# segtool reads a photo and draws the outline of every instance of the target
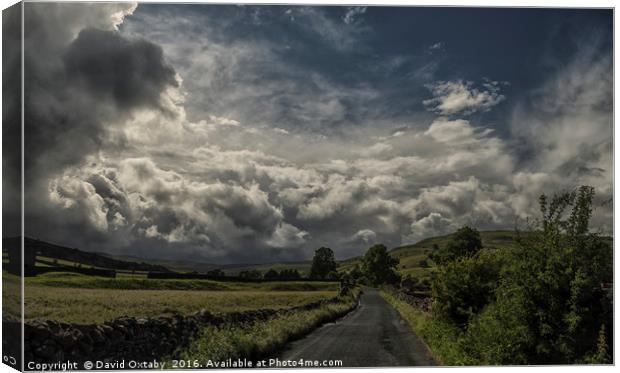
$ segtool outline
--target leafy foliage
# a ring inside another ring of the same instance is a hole
[[[287,280],[291,280],[300,279],[301,277],[300,273],[295,269],[283,269],[280,273],[279,277],[282,279]]]
[[[460,350],[467,358],[461,361],[472,361],[477,364],[555,364],[578,363],[609,363],[612,337],[610,331],[613,325],[611,296],[606,289],[613,280],[613,263],[611,246],[589,229],[594,191],[591,187],[584,186],[575,191],[557,195],[550,199],[544,195],[539,198],[541,218],[533,222],[528,234],[520,236],[517,247],[502,251],[502,261],[490,252],[470,250],[462,251],[465,255],[451,260],[439,260],[442,264],[433,283],[434,308],[438,319],[456,326],[462,331],[458,339],[464,341]],[[445,250],[451,255],[455,251]]]
[[[316,279],[324,279],[332,272],[336,272],[336,267],[337,267],[332,249],[325,247],[321,247],[315,251],[315,254],[313,258],[310,274],[310,277]]]
[[[432,255],[432,260],[438,264],[444,264],[458,259],[475,255],[482,247],[482,243],[480,233],[475,229],[465,226],[458,230],[446,246],[435,251]]]
[[[463,257],[448,263],[440,267],[432,287],[432,294],[434,301],[433,308],[438,316],[450,320],[458,326],[465,326],[470,319],[482,310],[485,306],[493,301],[501,266],[501,262],[493,252],[483,252],[471,257]]]
[[[248,270],[240,271],[238,275],[240,278],[249,279],[261,279],[262,277],[262,275],[260,271],[253,269],[255,270]]]
[[[386,247],[381,244],[377,244],[368,249],[368,250],[362,259],[362,271],[372,285],[376,285],[399,282],[400,278],[395,269],[399,263],[398,259],[391,256],[388,252]]]
[[[267,280],[279,279],[280,278],[280,274],[275,270],[274,269],[270,269],[264,274],[263,278]]]
[[[214,278],[218,278],[225,277],[226,275],[224,271],[220,269],[215,269],[213,270],[207,271],[206,275]]]

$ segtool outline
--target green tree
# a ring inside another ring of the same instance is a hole
[[[465,226],[456,231],[444,248],[441,248],[433,253],[432,260],[438,264],[443,265],[460,258],[472,256],[476,254],[482,247],[482,243],[479,232],[475,229]]]
[[[240,271],[238,276],[241,278],[246,279],[256,280],[262,278],[262,275],[260,271],[254,269],[252,270],[248,270]]]
[[[220,269],[215,269],[207,272],[207,276],[215,278],[221,277],[225,277],[225,272]]]
[[[280,278],[280,274],[275,270],[274,269],[270,269],[264,274],[263,278],[267,280],[279,279]]]
[[[300,273],[295,269],[285,269],[280,272],[280,278],[285,280],[289,280],[300,279],[301,277]]]
[[[332,249],[325,247],[321,247],[315,251],[315,254],[313,258],[310,274],[310,278],[317,279],[325,279],[330,272],[336,271],[337,267]]]
[[[362,259],[362,271],[372,285],[379,285],[389,283],[396,283],[400,281],[400,276],[396,273],[395,269],[399,262],[397,258],[391,257],[385,246],[380,243],[369,248],[368,250]]]

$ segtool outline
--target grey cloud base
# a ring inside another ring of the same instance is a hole
[[[531,102],[516,105],[502,132],[485,126],[483,115],[510,101],[506,84],[480,78],[481,86],[466,80],[433,79],[432,72],[416,83],[427,96],[419,100],[421,112],[393,112],[391,102],[382,101],[392,90],[372,82],[339,80],[287,55],[286,45],[268,38],[244,39],[206,12],[175,14],[176,8],[148,5],[114,4],[28,4],[26,14],[28,22],[40,25],[27,34],[27,116],[26,120],[27,172],[26,235],[85,249],[164,258],[183,258],[220,262],[261,262],[309,258],[318,246],[331,246],[340,258],[359,254],[375,242],[393,246],[452,231],[467,223],[482,229],[511,229],[516,222],[536,214],[537,195],[586,184],[596,187],[600,198],[594,221],[597,228],[611,233],[611,206],[605,202],[612,197],[611,60],[582,48],[567,66],[542,83]],[[238,7],[228,19],[233,24],[250,22],[255,28],[271,20],[292,22],[289,45],[316,43],[344,61],[365,48],[363,36],[373,31],[363,20],[374,10],[362,8],[329,9],[309,7],[275,8]],[[414,59],[402,59],[372,67],[372,74],[391,74]],[[424,49],[426,58],[445,46]]]

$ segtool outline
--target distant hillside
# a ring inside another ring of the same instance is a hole
[[[310,273],[311,261],[287,262],[282,262],[255,264],[218,264],[203,262],[196,262],[184,260],[146,259],[132,256],[114,255],[106,254],[102,253],[101,255],[120,260],[132,262],[146,260],[150,263],[160,265],[177,272],[197,272],[204,273],[211,270],[217,269],[221,269],[228,275],[237,275],[240,271],[257,270],[264,273],[271,269],[279,271],[286,269],[297,269],[302,275]]]
[[[126,255],[118,255],[103,253],[98,253],[109,258],[129,262],[141,262],[145,261],[154,265],[162,266],[172,271],[179,272],[206,272],[215,269],[221,268],[223,266],[217,264],[201,262],[196,262],[180,260],[170,260],[162,259],[144,258]]]
[[[431,267],[425,267],[421,262],[427,260],[429,255],[433,249],[433,245],[444,246],[450,239],[454,233],[446,235],[440,236],[425,239],[413,244],[397,247],[390,250],[391,255],[399,259],[400,263],[398,267],[399,272],[403,275],[410,275],[416,277],[425,277],[430,276],[431,271]],[[493,249],[511,247],[515,245],[515,231],[481,231],[480,234],[484,247]],[[357,264],[361,264],[361,257],[356,257],[340,262],[339,271],[346,271]],[[433,265],[429,260],[428,264]]]
[[[78,249],[65,247],[26,237],[24,240],[24,249],[36,252],[37,260],[50,265],[56,262],[61,265],[70,265],[76,263],[86,266],[109,269],[132,271],[143,271],[170,272],[170,270],[164,266],[146,263],[141,261],[125,261],[116,259],[97,253],[86,252]],[[16,237],[3,239],[3,245],[11,246],[19,245],[19,238]]]
[[[257,270],[263,273],[267,272],[268,270],[273,269],[277,271],[281,271],[286,269],[291,270],[296,270],[303,276],[309,275],[311,266],[311,261],[301,261],[299,262],[283,262],[271,263],[259,264],[237,265],[231,265],[222,267],[223,271],[228,274],[231,275],[237,274],[241,271],[252,270]]]
[[[397,247],[390,250],[391,255],[401,260],[398,267],[399,272],[403,275],[410,275],[416,277],[428,277],[431,273],[433,263],[429,260],[427,263],[429,267],[423,266],[422,261],[428,260],[428,255],[432,252],[434,244],[440,247],[444,247],[455,233],[424,239],[414,244]],[[480,231],[483,247],[490,249],[495,249],[510,248],[516,246],[516,232],[507,230],[498,230],[496,231]],[[361,257],[356,257],[339,262],[338,270],[342,272],[350,269],[357,264],[361,266]],[[612,237],[604,237],[603,239],[613,245]],[[528,234],[523,232],[520,234]]]

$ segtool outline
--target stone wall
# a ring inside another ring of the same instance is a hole
[[[113,361],[125,359],[140,361],[159,360],[174,353],[176,349],[187,345],[202,326],[263,320],[282,314],[317,308],[328,302],[338,302],[338,297],[332,299],[316,302],[293,308],[276,310],[267,309],[221,314],[213,314],[205,310],[186,316],[178,315],[147,318],[124,317],[98,324],[71,324],[48,320],[27,322],[24,327],[25,353],[25,362],[50,362],[67,361],[82,362],[88,360]]]
[[[386,285],[382,289],[391,294],[398,299],[403,301],[416,308],[426,312],[431,312],[432,304],[432,297],[425,295],[421,295],[414,292],[410,292],[405,289],[396,287],[392,285]]]

